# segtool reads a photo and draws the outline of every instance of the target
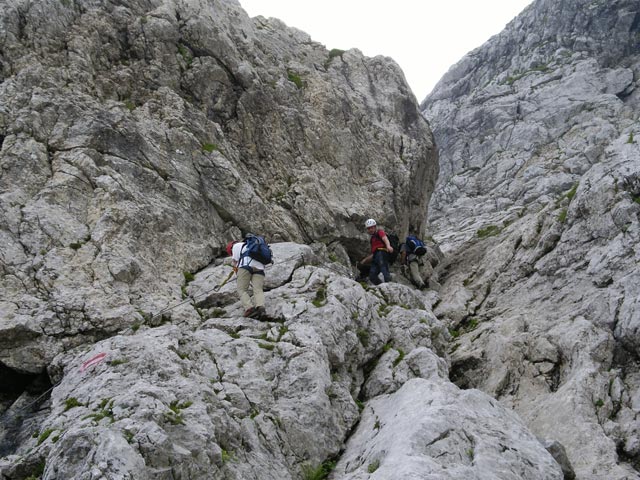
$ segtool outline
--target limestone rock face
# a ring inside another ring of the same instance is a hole
[[[141,323],[181,297],[186,277],[214,262],[227,242],[249,232],[264,233],[269,240],[333,244],[345,255],[361,257],[366,246],[363,223],[369,216],[400,231],[424,229],[426,207],[439,170],[431,133],[396,63],[385,57],[367,58],[355,49],[335,55],[303,33],[274,19],[250,19],[235,0],[162,1],[46,0],[38,2],[1,0],[0,5],[0,268],[0,362],[13,372],[40,374],[57,353],[107,337],[125,328]]]
[[[362,223],[369,216],[402,235],[410,230],[424,234],[428,202],[439,170],[431,132],[394,61],[384,58],[365,59],[357,50],[330,52],[304,34],[273,19],[249,19],[236,1],[0,0],[0,210],[0,478],[11,480],[164,479],[293,480],[323,477],[352,478],[401,472],[405,478],[450,478],[451,472],[466,476],[532,480],[561,478],[562,467],[515,414],[479,390],[466,391],[451,383],[448,346],[452,339],[447,325],[434,314],[433,305],[450,306],[450,300],[395,282],[373,287],[353,281],[351,259],[362,257],[368,246]],[[264,234],[271,243],[275,262],[266,268],[267,321],[245,318],[224,244],[249,232]],[[555,350],[542,342],[538,348],[545,361]]]
[[[477,387],[514,409],[537,435],[562,443],[578,479],[640,479],[637,469],[640,451],[637,359],[640,312],[638,298],[640,245],[640,149],[639,145],[640,7],[636,1],[537,0],[508,25],[506,29],[453,67],[421,105],[433,128],[441,160],[441,174],[430,208],[430,229],[448,257],[441,275],[443,286],[436,314],[461,334],[453,346],[451,377],[459,387]]]
[[[556,462],[522,423],[518,416],[487,395],[477,390],[461,390],[443,379],[414,379],[406,382],[395,394],[381,396],[368,403],[356,432],[349,440],[347,454],[342,456],[333,478],[349,479],[388,478],[428,479],[494,478],[509,479],[563,479],[564,475]],[[352,448],[359,443],[360,449]]]
[[[439,295],[395,282],[373,287],[353,281],[350,260],[362,257],[368,246],[362,223],[369,216],[403,236],[409,229],[423,234],[428,202],[439,170],[432,135],[395,62],[385,58],[366,59],[356,50],[331,53],[306,35],[273,19],[249,19],[235,1],[0,0],[0,469],[0,478],[11,480],[164,479],[293,480],[329,475],[339,479],[367,475],[379,461],[377,477],[401,470],[405,478],[448,478],[449,472],[505,479],[560,479],[561,466],[514,414],[480,391],[464,391],[450,382],[449,329],[432,311]],[[265,234],[273,247],[274,263],[266,268],[267,322],[244,318],[224,244],[249,232]],[[395,443],[400,428],[407,437]]]
[[[266,293],[267,312],[278,321],[262,322],[241,317],[242,309],[237,299],[221,295],[217,307],[202,307],[197,322],[184,311],[174,314],[172,322],[157,326],[142,325],[91,345],[60,353],[48,368],[55,385],[36,425],[37,436],[24,434],[35,426],[24,424],[15,433],[25,440],[0,461],[0,473],[10,480],[40,474],[44,479],[119,478],[142,479],[301,479],[321,470],[346,449],[331,478],[363,478],[362,472],[377,461],[381,472],[403,471],[405,478],[426,478],[427,470],[438,478],[456,478],[450,472],[506,479],[562,479],[560,466],[514,414],[480,391],[462,391],[448,380],[446,346],[450,338],[446,326],[433,315],[426,294],[393,282],[369,289],[330,268],[290,262],[268,267],[267,276],[287,279]],[[280,252],[299,259],[303,245],[275,245]],[[204,281],[201,277],[222,275],[229,267],[222,264],[196,276],[194,284]],[[7,415],[26,415],[13,405]],[[357,423],[358,427],[345,448],[344,443]],[[418,440],[424,449],[410,446]]]

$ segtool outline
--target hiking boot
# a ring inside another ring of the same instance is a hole
[[[246,310],[245,311],[243,315],[245,317],[254,318],[256,318],[252,316],[255,314],[255,307],[251,307]]]
[[[266,310],[264,306],[260,306],[255,308],[253,312],[251,313],[250,318],[252,318],[260,320],[265,316],[266,312]]]

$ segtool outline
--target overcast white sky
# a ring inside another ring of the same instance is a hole
[[[329,50],[333,48],[342,49],[357,48],[368,56],[384,55],[392,57],[402,68],[409,84],[420,103],[450,67],[470,51],[481,45],[492,36],[498,33],[533,0],[398,0],[394,2],[379,0],[328,0],[316,1],[294,0],[239,0],[243,8],[252,17],[259,15],[279,18],[287,24],[306,32],[316,41],[325,45]]]

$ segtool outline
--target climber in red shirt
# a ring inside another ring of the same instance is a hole
[[[371,249],[371,254],[363,259],[362,264],[371,262],[371,266],[369,274],[369,280],[375,285],[382,283],[378,275],[382,273],[385,282],[391,282],[391,275],[389,271],[389,254],[394,251],[384,230],[377,228],[377,222],[373,219],[369,219],[365,222],[365,226],[370,237]]]

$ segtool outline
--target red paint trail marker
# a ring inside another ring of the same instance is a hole
[[[90,367],[98,364],[102,362],[106,356],[107,354],[103,352],[103,353],[98,354],[93,357],[85,362],[83,364],[80,370],[82,372],[83,372]]]

